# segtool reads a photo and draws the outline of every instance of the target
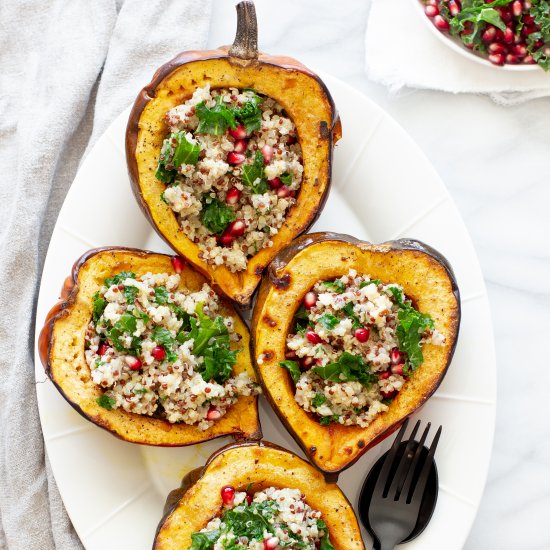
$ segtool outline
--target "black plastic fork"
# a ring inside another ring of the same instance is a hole
[[[442,429],[440,425],[423,462],[419,462],[431,424],[428,423],[419,442],[414,441],[420,425],[420,420],[416,423],[408,441],[404,452],[395,465],[396,456],[408,424],[408,418],[403,424],[385,460],[374,488],[368,512],[368,518],[373,532],[380,543],[380,550],[391,550],[410,535],[416,524],[435,452]]]

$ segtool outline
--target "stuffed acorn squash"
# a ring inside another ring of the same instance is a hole
[[[357,550],[364,549],[357,520],[350,504],[335,484],[326,482],[321,473],[295,454],[266,442],[233,444],[219,450],[211,456],[204,467],[191,471],[183,480],[181,488],[170,493],[165,508],[165,514],[159,525],[154,546],[155,550],[169,550],[183,548],[211,548],[217,540],[245,537],[248,543],[259,544],[263,548],[322,548],[326,550]]]
[[[160,235],[173,249],[187,258],[230,298],[242,304],[249,302],[265,268],[277,252],[313,223],[323,206],[330,184],[332,150],[341,133],[340,121],[330,94],[318,76],[292,58],[271,56],[257,51],[257,26],[253,2],[241,2],[238,6],[238,30],[233,46],[209,51],[184,52],[160,68],[135,101],[127,126],[126,149],[128,168],[133,191],[144,213]]]
[[[335,475],[352,464],[369,448],[392,432],[428,399],[442,381],[455,349],[460,319],[459,293],[451,267],[439,253],[419,241],[403,240],[374,245],[343,235],[328,233],[303,235],[274,259],[261,285],[253,314],[253,354],[266,396],[281,419],[313,462],[326,473]]]
[[[65,399],[84,417],[122,439],[136,443],[166,446],[184,446],[226,435],[256,439],[261,437],[257,407],[258,388],[250,359],[248,330],[231,305],[216,295],[203,278],[180,258],[133,249],[107,248],[89,251],[75,263],[72,274],[65,282],[60,301],[49,313],[39,339],[41,358],[48,375]]]

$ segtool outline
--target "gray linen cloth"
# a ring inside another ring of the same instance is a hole
[[[0,3],[0,165],[2,169],[0,190],[0,548],[34,550],[82,548],[65,511],[45,455],[37,407],[33,364],[34,314],[39,280],[50,236],[60,207],[83,155],[119,113],[131,102],[159,65],[182,50],[204,48],[207,37],[210,17],[210,1],[200,0],[14,0]]]

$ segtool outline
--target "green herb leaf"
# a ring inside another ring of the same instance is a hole
[[[303,304],[301,304],[294,315],[295,320],[296,319],[303,320],[309,320],[309,313],[308,311]]]
[[[338,422],[340,416],[336,415],[331,415],[329,416],[320,416],[319,419],[319,423],[324,426],[329,425],[334,422]]]
[[[128,304],[134,304],[136,298],[139,291],[137,287],[133,286],[125,286],[123,292],[125,299]]]
[[[141,350],[141,339],[132,335],[137,329],[137,318],[131,313],[127,311],[120,318],[114,325],[114,326],[107,330],[107,336],[114,346],[117,351],[126,353],[137,356]],[[128,334],[133,337],[130,348],[125,347],[121,339],[124,334]]]
[[[363,288],[371,284],[375,284],[377,286],[382,283],[380,280],[376,279],[372,279],[372,280],[360,282],[359,288]]]
[[[336,279],[332,281],[325,281],[322,283],[328,290],[339,294],[343,293],[346,289],[346,285],[339,279]]]
[[[337,361],[323,366],[314,367],[311,371],[324,379],[337,382],[346,381],[358,381],[362,384],[367,387],[378,380],[378,376],[370,371],[370,369],[361,356],[352,354],[348,352],[344,352],[339,356]]]
[[[342,309],[342,310],[346,315],[348,317],[353,320],[352,321],[352,328],[360,328],[363,326],[356,314],[354,312],[354,303],[352,302],[348,302]]]
[[[297,361],[288,360],[284,360],[279,363],[280,366],[288,370],[292,378],[295,383],[300,379],[301,375],[299,365]]]
[[[423,362],[423,353],[420,345],[424,332],[429,329],[433,331],[434,325],[433,320],[429,314],[425,314],[418,311],[413,307],[410,301],[406,301],[404,296],[402,290],[394,286],[387,287],[393,296],[395,301],[399,307],[398,318],[399,323],[397,327],[396,332],[399,344],[399,349],[407,354],[407,362],[406,367],[409,363],[413,371]]]
[[[242,107],[234,109],[234,114],[243,124],[248,134],[258,130],[261,128],[261,111],[259,107],[263,100],[262,98],[252,91],[252,95]]]
[[[166,352],[166,358],[170,363],[174,363],[178,358],[177,353],[175,353],[174,348],[177,347],[177,342],[169,330],[165,328],[160,326],[156,326],[153,330],[151,334],[151,339],[163,346]]]
[[[283,173],[283,174],[279,176],[279,178],[283,184],[288,185],[290,185],[292,182],[292,174],[288,173]]]
[[[325,403],[327,399],[325,395],[320,393],[316,393],[312,400],[312,405],[316,408],[320,406]]]
[[[201,221],[205,227],[215,234],[221,235],[229,224],[236,219],[235,213],[232,209],[215,198],[208,197],[203,200],[203,208],[201,212]]]
[[[195,312],[199,322],[198,326],[195,321],[192,331],[189,334],[190,338],[194,338],[193,353],[195,356],[203,354],[209,342],[213,338],[218,338],[223,337],[228,338],[228,330],[223,321],[223,317],[218,316],[213,320],[203,313],[203,303],[198,303]],[[193,317],[190,321],[194,321]]]
[[[203,367],[200,372],[203,379],[206,381],[214,380],[221,384],[227,381],[232,375],[233,367],[236,363],[236,356],[239,350],[229,350],[229,340],[222,342],[219,338],[213,345],[205,350],[203,356],[204,360]]]
[[[99,319],[103,313],[108,302],[101,296],[99,292],[96,292],[91,300],[93,300],[92,319],[94,323],[98,323]]]
[[[102,394],[101,396],[96,399],[96,403],[100,406],[108,410],[113,410],[113,408],[116,402],[115,399],[105,394]]]
[[[154,291],[155,297],[154,295],[153,299],[157,304],[166,304],[169,300],[169,293],[165,286],[154,287]]]
[[[318,320],[317,318],[317,323],[321,324],[322,326],[328,330],[331,330],[339,324],[340,320],[332,314],[330,313],[324,313]]]
[[[191,537],[192,543],[188,550],[211,550],[215,543],[222,533],[218,530],[214,530],[212,531],[202,532],[198,532],[192,533]]]
[[[108,288],[114,285],[118,285],[123,283],[127,278],[131,278],[135,279],[136,277],[135,273],[131,272],[121,272],[110,278],[106,278],[104,281],[104,285]]]
[[[202,133],[216,135],[221,135],[225,133],[228,128],[234,129],[237,125],[234,112],[223,101],[222,96],[217,96],[215,100],[215,105],[211,108],[206,107],[204,101],[198,104],[194,110],[199,120],[199,124],[195,133]]]
[[[172,169],[168,170],[165,164],[169,164],[172,158],[173,154],[173,148],[171,144],[171,139],[172,133],[166,138],[164,139],[158,163],[157,169],[155,176],[158,180],[164,183],[169,184],[173,183],[174,180],[177,173],[176,171]]]
[[[148,392],[147,388],[134,388],[133,391],[134,394],[144,394]]]
[[[267,181],[264,176],[264,160],[261,151],[256,151],[254,162],[251,164],[244,165],[242,168],[242,182],[246,185],[251,188],[253,193],[257,194],[261,194],[266,192],[268,188]]]
[[[172,164],[176,167],[186,164],[195,165],[198,161],[201,149],[199,143],[191,143],[188,139],[186,132],[182,131],[171,135],[172,139],[176,140],[177,144],[175,148]]]

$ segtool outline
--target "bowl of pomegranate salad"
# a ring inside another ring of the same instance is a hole
[[[85,334],[85,359],[90,369],[92,382],[104,391],[97,400],[98,404],[108,410],[121,409],[136,414],[161,418],[171,423],[184,423],[205,431],[222,417],[240,397],[259,394],[259,387],[245,372],[233,377],[233,367],[236,363],[240,336],[234,329],[234,318],[223,315],[218,295],[205,283],[199,291],[179,290],[180,274],[148,273],[138,277],[132,272],[123,271],[104,280],[100,289],[93,297],[93,314]]]
[[[221,494],[224,505],[219,515],[211,520],[201,531],[192,534],[192,544],[189,550],[220,550],[232,548],[241,548],[259,550],[289,549],[334,550],[329,538],[328,530],[320,512],[311,508],[305,501],[305,496],[298,489],[269,487],[257,492],[237,491],[234,487],[226,486],[221,489]]]
[[[377,415],[386,411],[393,400],[423,361],[422,345],[426,344],[443,345],[446,337],[435,328],[433,319],[427,314],[418,311],[399,285],[374,279],[350,269],[347,275],[331,280],[318,281],[306,294],[294,317],[292,327],[287,337],[285,359],[279,365],[289,371],[295,386],[295,401],[306,411],[316,416],[322,426],[337,423],[346,426],[367,427]]]
[[[303,161],[295,125],[279,103],[250,89],[221,88],[213,90],[207,85],[196,89],[191,98],[167,112],[165,117],[169,132],[163,143],[155,177],[167,186],[160,197],[173,211],[185,235],[200,248],[199,258],[214,266],[224,265],[233,272],[246,270],[248,259],[262,249],[273,246],[272,237],[277,234],[299,191],[303,173]]]
[[[475,60],[487,66],[499,67],[510,70],[527,70],[541,68],[546,71],[550,71],[550,0],[413,0],[423,13],[422,17],[437,36],[458,53]]]

